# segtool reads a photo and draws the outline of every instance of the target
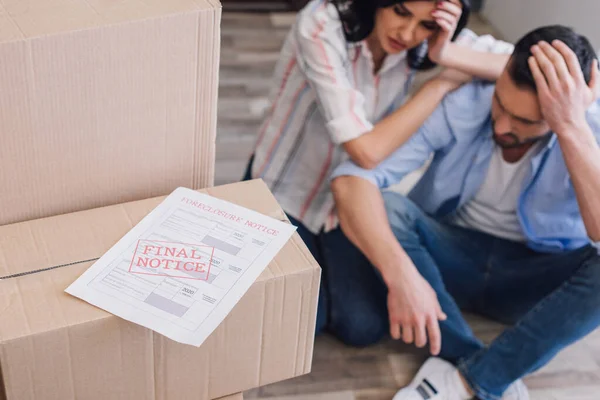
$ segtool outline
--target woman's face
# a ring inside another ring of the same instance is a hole
[[[431,13],[436,9],[436,1],[407,1],[390,7],[380,8],[376,11],[374,32],[382,49],[389,54],[395,54],[415,47],[432,36],[440,29]]]

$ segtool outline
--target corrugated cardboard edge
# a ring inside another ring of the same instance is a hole
[[[318,298],[320,294],[320,285],[322,270],[320,266],[298,234],[298,241],[291,239],[297,249],[302,255],[307,264],[313,264],[318,267],[310,272],[313,274],[309,297],[313,299],[310,305],[310,310],[315,310],[313,317],[307,324],[308,332],[315,332],[316,326],[316,319],[318,302]],[[296,359],[297,363],[295,370],[296,376],[311,373],[314,344],[314,337],[309,334],[301,335],[299,332],[299,340],[304,335],[305,342],[296,345],[303,350],[298,350]],[[304,357],[298,357],[300,352],[304,353]],[[300,273],[307,273],[309,270],[297,272]],[[265,181],[260,182],[266,186]]]
[[[243,400],[243,393],[237,393],[227,396],[221,397],[214,400]]]
[[[287,280],[299,275],[312,275],[311,284],[309,290],[302,293],[302,297],[299,301],[304,304],[303,299],[307,296],[313,299],[311,303],[306,305],[307,308],[302,308],[301,313],[298,318],[299,325],[304,326],[305,330],[297,331],[297,339],[295,353],[295,357],[294,376],[299,376],[307,374],[311,372],[314,346],[314,334],[316,327],[316,321],[318,298],[320,287],[321,269],[299,235],[294,235],[290,240],[302,255],[308,265],[316,264],[318,268],[299,271],[276,278],[276,280],[283,280],[285,289]],[[274,383],[280,380],[274,379],[265,378],[261,369],[258,370],[257,385],[258,387]],[[263,357],[262,352],[259,357],[259,366],[269,368],[262,361]],[[266,331],[265,326],[266,320],[262,314],[262,332]],[[265,348],[261,345],[261,352]],[[310,310],[315,310],[314,315]],[[310,321],[305,319],[310,317]]]
[[[3,378],[4,375],[2,371],[1,364],[0,362],[0,400],[7,400],[7,397],[4,383]],[[0,350],[1,352],[1,347]]]
[[[297,375],[307,374],[311,372],[314,347],[314,336],[308,335],[304,335],[305,339],[305,343],[303,343],[304,349],[304,357],[302,357],[303,364],[301,365],[297,364],[296,369]],[[318,306],[318,298],[320,294],[320,284],[322,272],[320,266],[313,273],[313,277],[310,295],[313,300],[310,306],[311,310],[317,310]],[[298,250],[301,251],[308,264],[316,261],[304,243],[297,245]],[[317,311],[315,311],[314,315],[311,321],[309,321],[308,328],[308,332],[315,332],[316,328],[316,321]],[[300,363],[299,356],[295,359]]]
[[[198,12],[197,64],[198,68],[196,79],[196,87],[198,91],[196,95],[196,122],[194,138],[194,169],[192,178],[193,184],[193,189],[197,189],[214,186],[216,147],[217,112],[216,112],[218,93],[221,33],[220,25],[222,11],[221,7],[213,6],[216,8]],[[207,47],[205,42],[201,47],[202,41],[206,41],[207,35],[202,35],[201,27],[209,24],[212,26],[213,33],[211,42],[212,48],[213,65],[207,66],[199,60],[203,55],[199,49]],[[206,118],[200,110],[208,105],[215,110],[210,113],[210,118]],[[200,87],[200,79],[211,83],[209,87]],[[205,149],[210,149],[207,157],[200,158]],[[202,135],[206,131],[216,133],[213,135]],[[209,0],[210,5],[214,3]]]
[[[63,31],[30,35],[26,35],[8,12],[4,6],[0,3],[0,9],[4,10],[4,14],[0,14],[6,16],[9,20],[19,32],[21,36],[17,38],[13,38],[6,40],[0,40],[0,44],[22,41],[31,41],[56,36],[66,36],[86,31],[102,29],[142,22],[152,21],[173,16],[179,16],[184,14],[195,13],[199,14],[208,12],[217,15],[220,23],[222,6],[220,1],[216,0],[193,0],[197,7],[195,9],[181,10],[174,10],[149,16],[134,17],[123,21],[108,22],[103,24],[95,25]],[[219,48],[220,46],[220,36],[219,38]]]

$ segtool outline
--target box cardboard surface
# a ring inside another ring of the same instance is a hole
[[[216,400],[243,400],[243,393],[239,393],[223,397]]]
[[[0,4],[0,153],[0,225],[164,195],[181,186],[196,189],[213,186],[221,7],[218,0],[2,0]]]
[[[161,197],[4,226],[0,227],[0,277],[23,275],[0,280],[0,366],[3,387],[0,391],[0,400],[53,400],[212,399],[307,373],[311,368],[320,269],[296,232],[223,322],[200,348],[174,342],[152,331],[121,319],[65,293],[64,289],[159,203]],[[256,180],[203,190],[209,194],[284,221],[285,215],[262,181]]]

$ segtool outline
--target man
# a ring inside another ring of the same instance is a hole
[[[342,230],[376,269],[351,261],[341,270],[328,271],[334,311],[333,325],[343,326],[364,344],[380,339],[388,329],[393,337],[423,348],[428,340],[432,355],[411,384],[397,393],[395,400],[430,399],[455,400],[477,398],[485,400],[500,399],[510,386],[510,398],[529,398],[519,379],[544,365],[561,350],[594,330],[600,323],[600,171],[600,106],[594,90],[598,81],[598,60],[588,40],[563,26],[551,26],[534,30],[519,41],[503,74],[496,84],[472,82],[450,94],[409,142],[373,170],[364,170],[349,162],[337,168],[332,183]],[[476,338],[461,315],[460,309],[479,313],[511,325],[487,348]],[[433,156],[430,167],[407,198],[392,192],[381,194],[380,189],[398,182],[408,173],[424,165]]]

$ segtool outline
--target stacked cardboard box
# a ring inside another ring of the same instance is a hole
[[[0,280],[0,363],[5,399],[31,400],[104,399],[118,400],[175,399],[204,400],[239,392],[307,373],[311,365],[320,269],[297,234],[288,242],[224,321],[199,348],[177,343],[147,329],[123,320],[63,292],[66,287],[103,254],[161,201],[161,197],[4,226],[0,226],[0,277],[14,277]],[[285,220],[285,215],[263,182],[258,180],[208,189],[203,192],[281,220]]]
[[[218,72],[220,44],[220,4],[215,0],[7,0],[0,2],[0,185],[0,225],[167,194],[179,186],[196,189],[213,186]]]
[[[245,390],[308,373],[311,365],[320,269],[296,233],[289,241],[217,329],[199,348],[176,343],[150,330],[118,318],[65,293],[64,289],[159,203],[165,195],[180,185],[196,189],[213,186],[219,46],[220,5],[214,0],[9,0],[0,2],[0,188],[0,390],[0,400],[162,400],[179,399],[207,400],[230,395],[227,400],[240,400]],[[281,220],[287,218],[263,182],[251,181],[202,191]]]

